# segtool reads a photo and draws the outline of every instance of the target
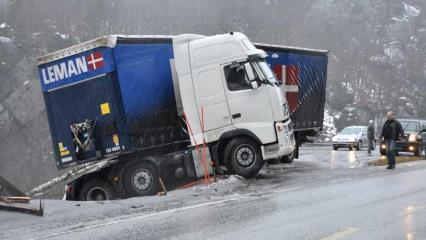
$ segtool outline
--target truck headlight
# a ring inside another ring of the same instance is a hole
[[[290,114],[288,105],[289,104],[285,103],[281,106],[283,107],[283,111],[286,117],[287,116]]]
[[[408,141],[411,142],[416,142],[417,140],[417,135],[415,134],[410,134],[408,138]]]

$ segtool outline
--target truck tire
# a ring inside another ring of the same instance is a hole
[[[247,178],[254,177],[262,167],[264,163],[260,148],[258,144],[253,140],[247,137],[238,137],[233,139],[227,144],[225,148],[224,155],[226,161],[229,167],[233,173]]]
[[[109,181],[97,178],[94,178],[84,183],[82,188],[81,188],[79,196],[79,200],[84,201],[96,201],[113,200],[117,198],[117,194],[115,189],[114,187]]]
[[[292,163],[294,161],[295,157],[295,153],[293,151],[292,153],[286,156],[284,156],[280,159],[281,163]]]
[[[159,186],[159,176],[158,169],[152,164],[146,161],[137,161],[127,166],[123,178],[123,183],[127,197],[144,196],[154,195],[158,192]]]

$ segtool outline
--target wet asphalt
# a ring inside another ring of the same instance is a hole
[[[57,201],[47,202],[46,216],[41,219],[21,214],[0,212],[0,239],[247,239],[319,239],[323,240],[344,239],[426,239],[426,160],[402,164],[393,170],[387,170],[383,167],[368,167],[368,161],[379,158],[378,151],[369,156],[364,150],[356,152],[345,150],[333,151],[327,146],[302,147],[300,159],[291,164],[266,165],[256,179],[245,180],[234,177],[212,186],[198,186],[187,190],[172,192],[166,197],[156,197],[138,198],[101,203],[83,203],[77,208],[75,202],[65,202]]]

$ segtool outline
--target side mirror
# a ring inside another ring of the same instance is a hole
[[[259,85],[257,81],[251,81],[250,84],[251,84],[251,88],[254,90],[259,88]]]

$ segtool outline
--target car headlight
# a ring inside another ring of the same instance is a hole
[[[381,149],[386,149],[386,145],[385,144],[381,144]]]
[[[410,134],[408,138],[408,141],[411,142],[416,142],[417,140],[417,135],[415,134]]]

